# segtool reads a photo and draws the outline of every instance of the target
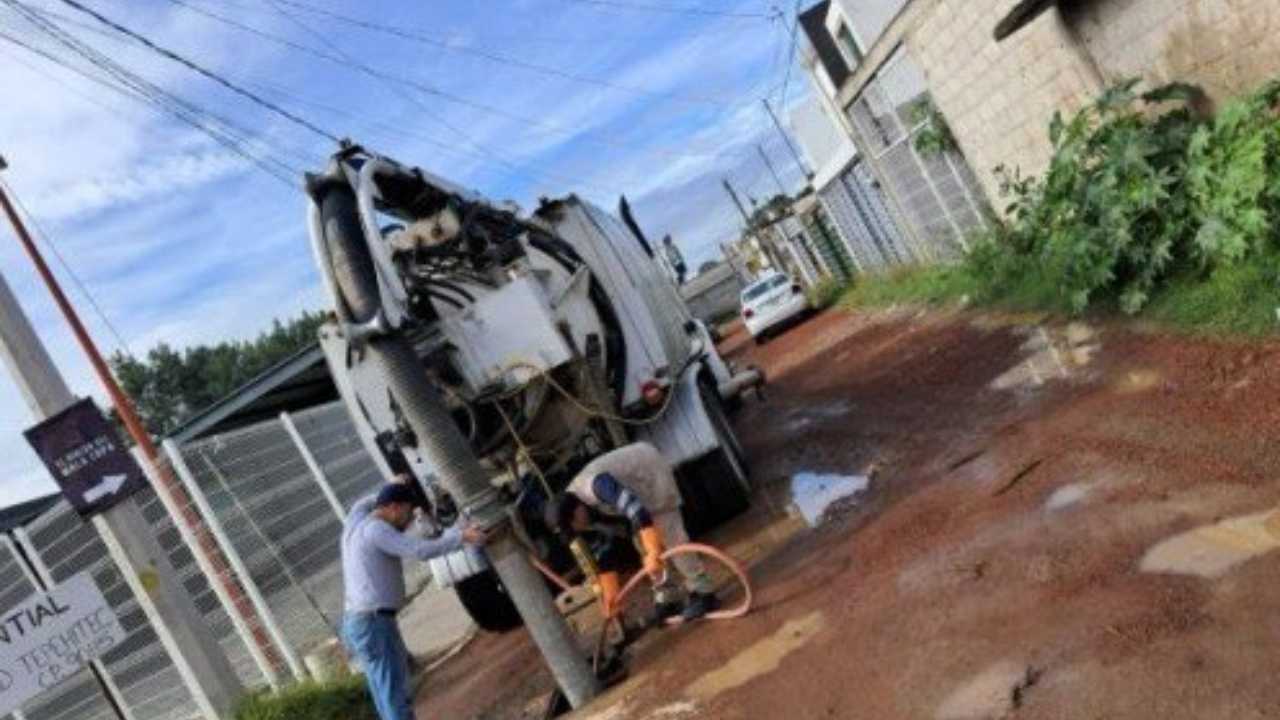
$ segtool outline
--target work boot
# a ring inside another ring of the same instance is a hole
[[[720,601],[714,593],[703,593],[699,592],[690,594],[682,614],[683,620],[688,621],[699,619],[716,610],[720,607]]]

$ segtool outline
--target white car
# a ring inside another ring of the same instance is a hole
[[[772,273],[745,288],[741,294],[741,316],[749,333],[758,344],[764,342],[770,332],[795,319],[805,316],[811,309],[809,301],[801,286],[782,273]]]

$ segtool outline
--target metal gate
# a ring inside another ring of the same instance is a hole
[[[905,237],[893,219],[877,184],[861,160],[857,159],[817,193],[860,270],[864,272],[872,272],[894,265],[919,261],[905,241]]]
[[[967,249],[966,235],[986,225],[985,209],[976,179],[962,156],[952,150],[924,156],[915,149],[914,140],[927,124],[928,120],[915,117],[917,109],[931,102],[923,72],[900,46],[875,74],[847,111],[858,136],[870,153],[870,158],[912,229],[918,244],[919,261],[956,259]]]

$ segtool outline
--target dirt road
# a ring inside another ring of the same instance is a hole
[[[600,720],[733,718],[1280,718],[1280,552],[1280,526],[1267,512],[1280,501],[1280,344],[1237,344],[1163,336],[1134,329],[960,314],[858,316],[830,311],[758,349],[733,336],[725,350],[765,365],[773,379],[766,404],[749,403],[735,421],[753,466],[759,496],[751,512],[711,538],[748,559],[757,592],[756,610],[741,620],[676,629],[649,636],[632,650],[631,679],[572,717]],[[427,680],[419,708],[422,718],[536,718],[534,701],[551,686],[524,634],[482,638]],[[854,474],[874,461],[881,472],[856,506],[813,530],[786,515],[790,480],[799,471]]]

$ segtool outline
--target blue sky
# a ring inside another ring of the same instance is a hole
[[[651,235],[672,234],[694,264],[718,255],[717,244],[734,234],[740,222],[719,183],[727,175],[749,195],[763,198],[777,191],[754,146],[762,142],[792,190],[800,185],[799,174],[759,103],[766,93],[778,104],[789,50],[789,20],[711,14],[771,15],[776,5],[766,0],[438,0],[428,3],[297,0],[311,9],[256,0],[82,0],[86,4],[324,128],[457,181],[497,200],[512,199],[528,210],[542,197],[576,192],[613,209],[624,191]],[[160,341],[177,346],[254,336],[277,318],[322,305],[306,239],[303,194],[188,126],[0,40],[0,150],[12,167],[3,176],[43,224],[132,352],[140,355]],[[300,170],[321,168],[333,144],[130,42],[117,39],[59,0],[19,0],[149,80],[252,131],[254,152]],[[6,226],[0,230],[0,267],[78,394],[102,394]],[[0,385],[0,505],[53,489],[20,434],[33,421],[7,377]],[[0,0],[0,30],[64,57],[72,57],[18,15]],[[62,269],[58,270],[103,349],[113,352],[119,345]],[[341,23],[318,9],[398,28],[415,40]],[[797,66],[789,82],[788,106],[806,97],[809,84]],[[257,34],[207,16],[211,13],[252,28]],[[702,12],[663,12],[656,8],[684,8]],[[519,64],[540,65],[558,72],[536,71]]]

